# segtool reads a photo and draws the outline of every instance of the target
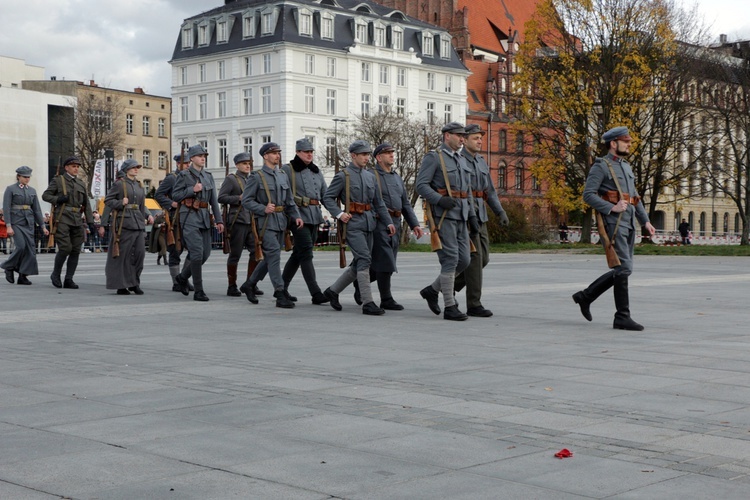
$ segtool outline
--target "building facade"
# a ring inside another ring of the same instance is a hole
[[[469,73],[453,48],[452,37],[447,30],[414,19],[397,10],[365,0],[226,0],[224,5],[184,20],[171,62],[173,79],[173,148],[179,150],[181,142],[204,145],[209,152],[209,166],[220,179],[223,175],[225,163],[240,151],[252,152],[256,166],[262,161],[257,152],[263,143],[271,141],[281,144],[284,162],[293,158],[295,141],[306,136],[318,150],[316,163],[332,168],[331,154],[344,121],[351,122],[385,109],[426,119],[438,124],[454,120],[462,121],[466,115],[466,79]]]

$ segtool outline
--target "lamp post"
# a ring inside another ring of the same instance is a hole
[[[339,122],[347,122],[347,119],[334,118],[334,159],[335,173],[338,173],[340,168],[339,165],[338,145],[337,130],[337,126]]]

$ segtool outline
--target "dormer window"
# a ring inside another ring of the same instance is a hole
[[[209,41],[209,36],[208,25],[209,24],[205,23],[198,26],[198,46],[203,46],[208,45]]]
[[[299,34],[302,36],[312,36],[313,32],[312,25],[312,14],[308,12],[299,12]]]
[[[432,33],[428,32],[422,32],[422,55],[432,57],[434,54],[434,38]]]
[[[324,14],[321,18],[321,38],[328,40],[333,40],[334,36],[334,21],[333,17]]]
[[[242,23],[243,27],[243,39],[255,37],[256,33],[256,29],[255,16],[251,14],[243,14],[243,19]]]
[[[403,50],[404,34],[402,28],[398,27],[394,27],[392,31],[392,48],[395,50]]]
[[[363,21],[356,21],[356,40],[358,43],[367,44],[368,40],[367,34],[368,28],[367,24]]]
[[[440,38],[440,57],[444,59],[450,59],[451,47],[451,43],[450,39],[447,34],[442,34]]]
[[[182,49],[189,49],[193,47],[193,31],[192,26],[187,26],[183,27],[182,32]]]
[[[218,22],[216,26],[217,30],[217,43],[226,43],[228,40],[228,25],[227,21],[223,20]]]
[[[374,31],[374,45],[377,47],[386,47],[386,30],[384,26],[380,25],[376,25]]]
[[[275,21],[275,12],[272,10],[263,13],[261,19],[262,24],[261,33],[264,36],[271,35],[274,33]]]

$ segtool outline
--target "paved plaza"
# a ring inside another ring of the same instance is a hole
[[[258,306],[226,295],[225,256],[215,250],[204,272],[208,303],[199,303],[170,291],[168,270],[149,253],[142,280],[143,296],[119,296],[104,288],[104,254],[83,254],[76,279],[81,290],[56,290],[49,281],[53,255],[39,255],[41,272],[29,287],[0,283],[0,498],[5,499],[518,499],[750,499],[750,334],[749,329],[750,259],[733,257],[638,257],[630,284],[632,316],[647,327],[644,332],[613,331],[614,304],[611,291],[592,306],[593,322],[585,322],[570,296],[605,270],[604,255],[493,254],[485,273],[484,304],[496,315],[454,324],[432,314],[417,292],[438,275],[437,257],[428,253],[400,254],[400,273],[393,278],[394,295],[407,309],[380,317],[363,316],[348,289],[342,296],[343,312],[311,304],[300,274],[290,290],[301,299],[293,311],[274,308],[268,279],[260,284],[265,293]],[[315,253],[320,285],[326,287],[340,274],[337,252]],[[574,455],[560,460],[553,455],[565,447]]]

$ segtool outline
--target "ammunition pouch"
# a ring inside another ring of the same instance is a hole
[[[371,205],[367,203],[350,202],[350,213],[363,214],[367,211],[371,210]]]

